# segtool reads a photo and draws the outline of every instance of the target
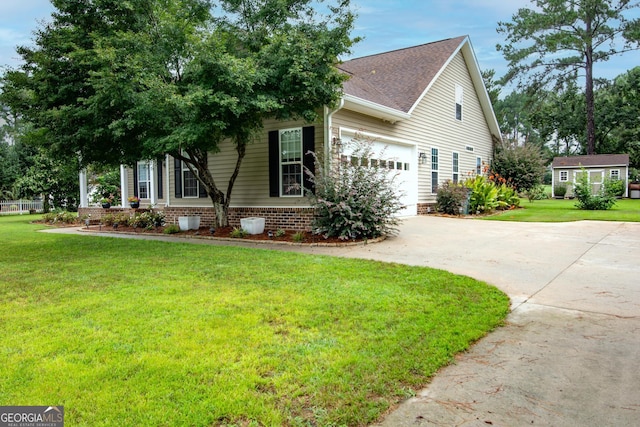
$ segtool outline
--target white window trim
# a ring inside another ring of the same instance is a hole
[[[559,170],[559,182],[568,182],[569,180],[569,172],[565,170],[561,170],[560,172]],[[563,173],[564,175],[564,180],[563,177]]]
[[[621,174],[620,173],[620,169],[611,169],[609,172],[609,178],[612,179],[620,180],[621,178],[620,179]],[[614,179],[613,175],[613,172],[616,172],[617,175]]]
[[[464,95],[464,90],[462,86],[458,84],[455,84],[455,108],[454,112],[456,121],[463,121],[464,113],[463,115]],[[460,107],[460,116],[458,119],[458,104]]]
[[[187,196],[185,189],[185,172],[193,172],[197,177],[198,171],[191,171],[188,167],[185,162],[181,161],[181,178],[182,194],[182,198],[190,198],[195,199],[200,197],[200,182],[196,177],[196,196]]]
[[[279,187],[280,197],[287,198],[300,198],[304,196],[304,192],[302,187],[304,182],[304,170],[303,157],[304,153],[302,153],[303,149],[303,127],[296,127],[294,128],[280,129],[278,132],[278,140],[279,156],[278,160],[279,168]],[[286,132],[294,131],[299,130],[300,134],[300,148],[301,156],[299,161],[282,162],[282,134]],[[301,169],[300,182],[300,194],[292,194],[284,192],[283,183],[283,165],[293,165],[295,164],[299,164]]]
[[[135,182],[136,187],[138,196],[142,199],[150,199],[151,195],[151,189],[152,181],[151,172],[152,174],[151,162],[147,161],[139,161],[136,163],[137,173],[137,182]],[[146,165],[147,171],[147,180],[141,180],[140,166]],[[141,192],[140,183],[147,183],[147,193],[146,197],[141,197]]]
[[[439,148],[435,147],[431,147],[430,153],[431,175],[431,193],[436,195],[439,184],[439,171],[440,157]],[[434,169],[434,151],[435,149],[436,160]],[[434,184],[434,172],[436,177],[436,181]]]
[[[452,180],[456,183],[460,181],[460,156],[459,152],[452,152]],[[457,166],[455,161],[457,155]]]

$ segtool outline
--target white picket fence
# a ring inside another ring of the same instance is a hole
[[[29,211],[42,212],[43,210],[43,202],[40,200],[13,200],[9,201],[5,200],[0,202],[0,214],[27,214],[31,212]]]

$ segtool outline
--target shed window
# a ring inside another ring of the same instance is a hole
[[[568,182],[568,171],[560,171],[559,174],[559,181],[562,182]]]
[[[612,170],[610,170],[610,178],[613,180],[619,180],[620,178],[620,170],[614,169]]]

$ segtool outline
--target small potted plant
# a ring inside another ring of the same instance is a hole
[[[135,196],[132,196],[128,198],[128,199],[131,208],[135,209],[139,208],[140,204],[140,200],[139,197]]]
[[[111,207],[111,205],[112,199],[109,197],[105,197],[99,200],[103,208],[107,209]]]

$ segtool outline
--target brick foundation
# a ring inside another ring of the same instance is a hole
[[[420,215],[426,215],[431,214],[436,212],[436,205],[435,201],[430,203],[419,203],[417,206],[417,214]]]
[[[229,208],[229,225],[235,227],[240,227],[240,218],[255,217],[260,217],[265,218],[265,229],[270,229],[275,230],[280,228],[288,230],[309,230],[313,219],[313,209],[307,208]],[[197,215],[201,217],[200,222],[201,226],[210,226],[214,224],[215,220],[215,212],[213,208],[175,207],[172,206],[164,208],[166,223],[178,223],[178,217],[182,216]]]
[[[112,207],[107,209],[99,207],[89,207],[85,208],[78,208],[78,213],[79,217],[88,216],[93,220],[99,220],[102,216],[110,214],[112,215],[122,213],[133,213],[134,209],[128,208],[124,208]]]

